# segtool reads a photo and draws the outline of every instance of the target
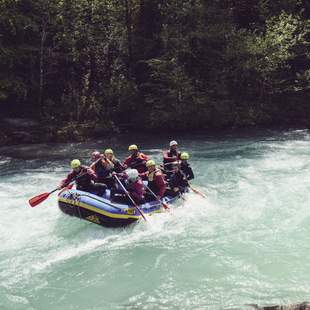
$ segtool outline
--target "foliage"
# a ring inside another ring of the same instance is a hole
[[[310,7],[307,1],[297,0],[273,1],[149,0],[0,0],[0,110],[3,115],[33,116],[45,122],[60,123],[103,123],[110,127],[148,128],[154,130],[178,130],[251,126],[291,125],[310,126],[310,108],[306,100],[310,84],[309,25]]]

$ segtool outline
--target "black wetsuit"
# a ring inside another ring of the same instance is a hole
[[[169,190],[166,192],[170,195],[174,196],[184,193],[189,185],[185,175],[181,170],[179,170],[176,172],[171,174],[169,181]],[[175,193],[174,188],[178,188],[178,191],[176,192]]]
[[[188,181],[194,179],[194,174],[192,169],[188,163],[187,162],[185,163],[186,162],[181,162],[180,168],[183,173],[185,174],[186,178]]]

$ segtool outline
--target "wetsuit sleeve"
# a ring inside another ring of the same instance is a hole
[[[130,156],[126,158],[123,164],[124,165],[129,166],[132,159],[131,156]]]
[[[189,166],[187,170],[187,180],[191,180],[194,179],[194,174],[192,168]]]
[[[98,163],[101,161],[95,161],[97,162],[93,162],[90,166],[90,170],[91,168],[96,174],[97,172]]]
[[[74,180],[76,176],[76,175],[73,171],[69,173],[65,179],[61,181],[60,186],[60,187],[64,187]]]
[[[181,176],[181,180],[180,184],[181,183],[180,185],[184,187],[188,187],[189,185],[188,180],[185,174],[181,171],[180,172]]]
[[[146,155],[142,153],[140,153],[140,158],[144,161],[148,161],[149,159],[150,158]]]
[[[97,175],[96,174],[91,168],[87,168],[86,174],[87,172],[90,176],[92,180],[96,182],[98,179]]]

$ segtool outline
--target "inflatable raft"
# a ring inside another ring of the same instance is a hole
[[[108,189],[104,196],[100,197],[91,193],[73,189],[63,191],[59,194],[58,201],[59,208],[66,214],[73,216],[107,227],[119,227],[126,226],[142,218],[142,217],[136,207],[130,205],[111,202],[110,197],[110,192]],[[157,201],[152,201],[150,202],[139,205],[140,210],[146,215],[150,215],[154,213],[162,212],[162,204]],[[163,202],[170,203],[179,198],[167,196],[162,199]]]

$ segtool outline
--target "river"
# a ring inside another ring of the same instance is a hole
[[[0,148],[0,188],[1,206],[0,231],[0,309],[28,310],[101,309],[248,309],[248,304],[284,304],[310,300],[310,132],[305,130],[279,132],[266,132],[236,134],[179,136],[130,136],[86,143],[28,145]],[[28,199],[40,193],[54,189],[68,171],[70,159],[77,157],[87,161],[92,150],[112,147],[119,158],[125,158],[127,144],[138,143],[143,151],[159,161],[161,157],[161,151],[172,138],[177,139],[181,149],[190,152],[190,160],[196,177],[192,184],[206,194],[209,198],[203,199],[193,193],[187,194],[187,201],[174,208],[172,214],[163,213],[148,217],[147,223],[141,222],[123,229],[109,229],[65,215],[57,208],[57,195],[53,195],[43,203],[32,209],[27,204]]]

